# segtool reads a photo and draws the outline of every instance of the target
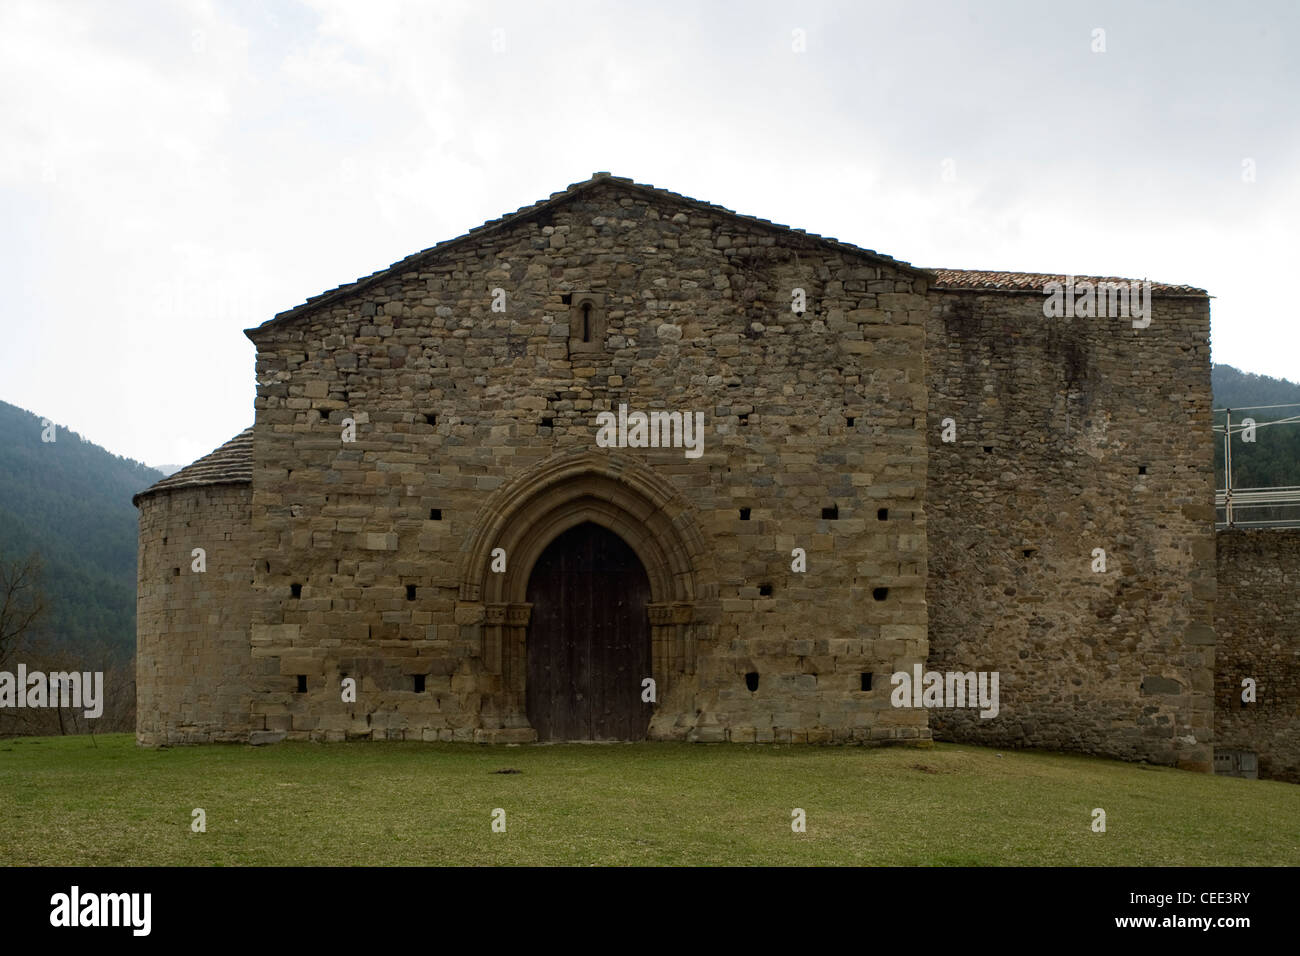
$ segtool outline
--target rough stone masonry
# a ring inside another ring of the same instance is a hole
[[[530,574],[565,530],[594,523],[626,541],[645,570],[650,651],[648,737],[697,741],[923,743],[934,734],[1007,746],[1046,746],[1209,770],[1213,743],[1215,555],[1207,294],[1191,287],[1154,284],[1150,325],[1139,330],[1122,318],[1044,317],[1041,275],[920,269],[872,252],[604,174],[318,297],[246,332],[257,348],[256,422],[234,441],[140,494],[139,743],[296,738],[531,742],[529,705],[538,693],[583,695],[539,676]],[[1000,673],[1001,708],[991,720],[972,709],[892,707],[890,675],[916,667]],[[596,441],[599,416],[621,408],[703,418],[702,451]],[[206,572],[190,571],[194,547],[207,548]],[[1093,548],[1106,550],[1107,571],[1093,571]]]

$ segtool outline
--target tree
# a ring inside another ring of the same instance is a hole
[[[47,604],[41,587],[43,570],[39,555],[33,552],[25,558],[9,558],[0,553],[0,667],[23,639],[33,630],[46,614]]]

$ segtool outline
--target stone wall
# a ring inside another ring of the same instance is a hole
[[[1208,299],[1202,297],[1156,297],[1149,328],[1135,329],[1129,319],[1045,318],[1042,292],[947,291],[933,295],[927,343],[929,474],[928,488],[930,668],[1000,672],[1000,714],[985,720],[970,711],[933,711],[930,724],[936,737],[993,745],[1073,750],[1208,770],[1212,760],[1214,531]],[[956,442],[940,440],[945,417],[956,422]],[[1096,548],[1105,549],[1106,572],[1092,571]]]
[[[251,710],[249,625],[252,581],[250,489],[247,484],[225,484],[160,491],[140,497],[137,624],[137,741],[143,745],[240,740],[248,738]],[[205,572],[193,571],[195,547],[204,549]]]
[[[521,597],[531,556],[566,523],[593,519],[618,530],[641,555],[651,578],[658,707],[651,736],[676,739],[809,742],[915,740],[929,736],[924,712],[890,707],[887,675],[926,658],[925,382],[926,275],[899,264],[610,181],[500,228],[482,230],[429,257],[248,333],[258,347],[252,515],[256,559],[253,708],[258,726],[300,737],[527,741],[519,667],[528,610]],[[681,449],[597,449],[594,415],[620,405],[705,413],[703,457],[688,459]],[[580,342],[574,310],[589,292],[598,344]],[[510,572],[488,572],[489,553],[505,546]],[[341,701],[342,677],[358,679],[358,701]],[[795,286],[809,297],[806,315],[790,310]],[[807,551],[807,573],[791,572],[794,548]],[[344,418],[356,422],[356,442],[341,442]],[[492,311],[495,289],[504,292],[505,312]]]
[[[529,570],[549,541],[584,520],[610,527],[635,550],[648,572],[656,705],[651,737],[707,741],[904,742],[939,736],[993,745],[1058,748],[1209,770],[1213,746],[1215,573],[1208,300],[1202,295],[1156,297],[1152,321],[1044,318],[1042,293],[929,287],[930,275],[883,257],[607,177],[314,300],[248,333],[258,350],[251,484],[160,491],[141,499],[139,739],[147,743],[287,734],[300,739],[532,740],[524,709]],[[929,670],[998,672],[999,712],[891,707],[890,674],[928,663]],[[597,447],[596,414],[620,409],[704,414],[704,449]],[[208,546],[208,573],[185,582],[193,546]],[[792,570],[795,548],[806,552],[806,572]],[[804,313],[790,309],[795,288],[808,300]],[[942,441],[944,419],[954,421],[956,442]]]
[[[1218,595],[1216,607],[1216,628],[1219,639],[1215,683],[1215,713],[1216,751],[1242,750],[1258,754],[1259,777],[1300,782],[1300,529],[1235,529],[1218,533]],[[1242,702],[1243,678],[1252,678],[1256,683],[1256,702]]]

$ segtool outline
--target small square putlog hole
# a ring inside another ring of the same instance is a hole
[[[872,590],[872,598],[877,601],[884,601],[888,597],[889,589],[885,587],[878,587]]]
[[[765,597],[770,597],[773,593],[773,585],[769,584],[760,584],[759,591],[760,596]]]
[[[307,676],[301,674],[297,676],[297,680],[296,693],[307,693]]]
[[[416,585],[412,584],[407,584],[405,588],[407,601],[416,601]]]
[[[1148,466],[1143,465],[1138,467],[1138,475],[1146,475]]]
[[[832,505],[832,506],[822,508],[821,513],[822,520],[838,520],[838,505]]]
[[[745,674],[745,681],[747,689],[751,692],[755,692],[758,688],[759,684],[759,674],[756,672],[750,672]]]
[[[426,675],[421,674],[413,675],[413,688],[415,693],[423,693],[425,690]]]
[[[429,520],[433,520],[438,521],[442,520],[442,513],[441,509],[434,508],[430,510]]]
[[[296,599],[300,599],[302,595],[302,583],[291,583],[291,598]]]
[[[739,520],[746,521],[750,520],[751,509],[747,507],[743,507],[739,509]]]
[[[879,521],[884,521],[888,520],[889,513],[887,508],[880,508],[877,512],[877,517]]]

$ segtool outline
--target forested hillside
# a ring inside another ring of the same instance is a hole
[[[1300,486],[1300,422],[1256,428],[1254,443],[1243,441],[1242,435],[1234,434],[1232,440],[1232,480],[1234,488],[1290,486]],[[1253,418],[1257,425],[1300,416],[1300,383],[1242,372],[1232,366],[1214,365],[1212,375],[1215,408],[1232,408],[1232,424],[1235,432],[1245,417]],[[1220,431],[1216,436],[1216,465],[1217,487],[1224,488],[1224,455],[1223,436]],[[1226,412],[1215,412],[1215,426],[1223,426]],[[1296,402],[1291,408],[1248,408],[1252,406],[1281,405]]]
[[[137,513],[131,501],[132,495],[160,479],[161,473],[140,463],[114,455],[61,427],[56,430],[54,442],[42,442],[41,417],[0,401],[0,555],[14,559],[36,550],[44,562],[44,588],[50,612],[43,628],[52,644],[68,643],[80,647],[106,645],[126,657],[134,651],[137,532]]]

